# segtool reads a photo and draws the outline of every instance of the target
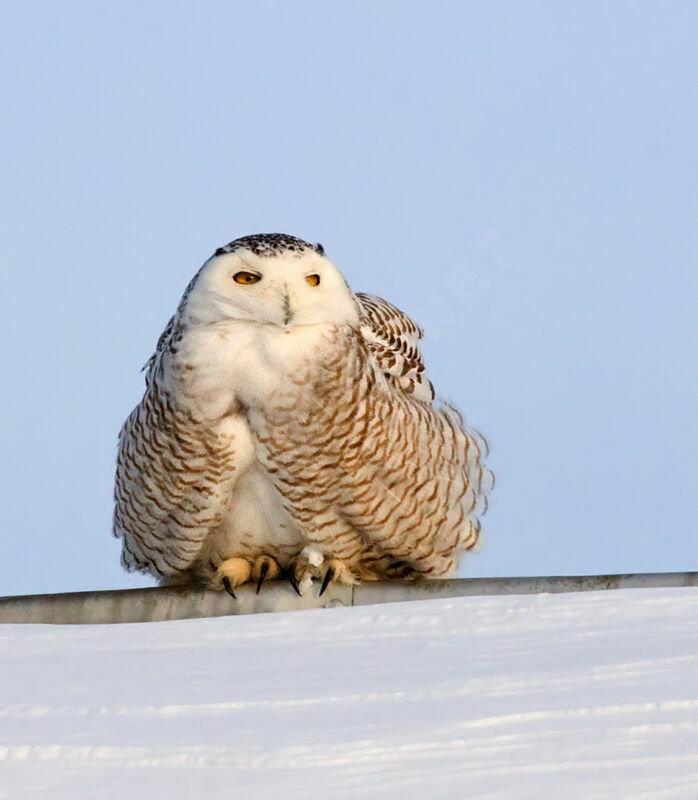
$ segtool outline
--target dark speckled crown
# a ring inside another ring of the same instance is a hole
[[[324,247],[318,243],[314,245],[291,235],[278,233],[249,235],[239,238],[217,249],[215,253],[216,256],[233,252],[237,250],[246,249],[258,256],[263,257],[275,256],[288,251],[300,253],[309,250],[314,251],[319,254],[324,254]]]

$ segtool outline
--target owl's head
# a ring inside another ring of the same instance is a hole
[[[258,234],[238,239],[217,250],[196,275],[185,293],[180,309],[191,322],[203,324],[231,320],[240,320],[289,328],[299,325],[326,324],[356,324],[358,316],[354,295],[340,272],[326,256],[321,245],[313,245],[286,234]]]

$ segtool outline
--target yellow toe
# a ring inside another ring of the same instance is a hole
[[[252,569],[251,563],[247,559],[240,557],[234,557],[224,561],[219,565],[216,576],[216,582],[221,586],[226,580],[233,588],[243,584],[250,580]]]
[[[281,571],[279,564],[275,559],[267,555],[260,555],[255,560],[252,569],[252,578],[257,581],[261,579],[265,581],[277,579]]]

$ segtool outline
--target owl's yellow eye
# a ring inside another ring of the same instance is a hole
[[[312,274],[305,277],[308,284],[314,287],[319,285],[320,281],[320,276],[316,274]]]
[[[240,271],[233,276],[233,278],[238,284],[248,285],[256,283],[261,280],[261,276],[254,273],[249,272],[245,271]]]

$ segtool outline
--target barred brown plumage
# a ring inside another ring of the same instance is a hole
[[[465,427],[456,408],[433,404],[434,390],[426,376],[419,345],[422,331],[408,316],[383,299],[353,292],[320,247],[283,234],[241,238],[216,251],[190,282],[175,315],[169,322],[147,366],[145,396],[126,421],[120,435],[115,490],[114,533],[123,540],[122,560],[126,568],[150,572],[165,582],[201,581],[233,590],[238,583],[289,573],[300,592],[307,590],[313,579],[351,581],[453,574],[461,554],[476,545],[494,476],[485,465],[486,443],[478,433]],[[258,276],[257,282],[242,286],[230,279],[242,267]],[[304,281],[309,273],[321,279]]]

